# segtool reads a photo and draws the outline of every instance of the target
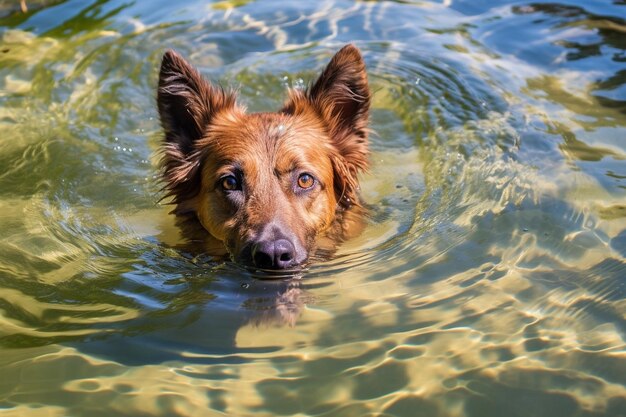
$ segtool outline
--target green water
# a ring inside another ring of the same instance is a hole
[[[622,1],[562,1],[558,3],[470,0],[384,2],[312,1],[27,1],[28,13],[21,13],[18,0],[0,3],[0,416],[495,416],[626,416],[626,4]],[[372,114],[372,168],[362,179],[363,197],[374,209],[364,234],[342,246],[334,260],[316,263],[295,280],[261,281],[231,263],[217,264],[184,246],[166,206],[159,204],[157,156],[161,135],[155,105],[155,84],[160,57],[166,48],[176,48],[209,78],[238,88],[242,102],[254,111],[280,108],[288,86],[298,87],[312,80],[336,50],[349,41],[357,44],[364,54],[374,95]]]

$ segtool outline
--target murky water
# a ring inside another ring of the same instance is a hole
[[[21,13],[18,0],[0,2],[0,414],[8,416],[483,416],[625,416],[626,404],[626,5],[623,1],[499,2],[465,0],[388,2],[182,1],[27,1],[28,13]],[[238,87],[243,101],[253,110],[279,108],[287,86],[299,86],[311,81],[333,53],[346,42],[355,42],[364,53],[374,94],[372,121],[372,170],[362,178],[363,197],[374,208],[365,234],[345,244],[334,260],[316,264],[293,281],[259,281],[232,264],[213,264],[207,257],[184,249],[166,206],[159,206],[156,151],[161,138],[154,101],[157,70],[162,52],[169,46],[186,55],[208,78]]]

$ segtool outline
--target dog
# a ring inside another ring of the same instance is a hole
[[[249,113],[236,101],[236,94],[210,83],[178,53],[169,49],[163,56],[158,80],[157,105],[164,138],[161,161],[164,195],[175,205],[174,214],[197,221],[235,262],[260,270],[297,270],[307,264],[313,253],[327,249],[358,233],[365,210],[359,196],[358,175],[368,167],[368,122],[371,97],[364,61],[358,48],[348,44],[336,53],[314,83],[305,90],[291,89],[283,107],[277,112]]]

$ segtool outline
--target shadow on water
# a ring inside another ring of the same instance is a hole
[[[230,262],[216,261],[207,256],[197,242],[181,243],[169,248],[158,241],[144,241],[112,229],[88,230],[84,225],[66,224],[64,232],[92,237],[86,250],[93,253],[87,258],[79,259],[72,276],[60,282],[45,282],[47,270],[51,276],[59,276],[58,261],[47,262],[42,259],[23,259],[27,254],[22,250],[7,254],[5,246],[3,255],[13,262],[3,264],[5,269],[27,262],[37,270],[20,272],[22,279],[16,281],[0,274],[0,280],[5,296],[0,302],[5,317],[14,321],[23,330],[0,336],[0,346],[7,349],[62,344],[75,347],[83,352],[130,365],[151,364],[177,359],[189,353],[217,354],[236,351],[235,336],[241,326],[250,325],[261,328],[269,326],[295,326],[303,307],[312,299],[308,290],[314,286],[304,284],[302,274],[271,275],[255,273]],[[103,233],[118,235],[115,239],[97,237]]]
[[[265,326],[277,326],[295,325],[301,309],[307,301],[307,295],[298,278],[287,280],[242,280],[240,268],[232,267],[236,275],[229,277],[228,266],[219,268],[219,281],[232,280],[238,284],[223,283],[231,287],[229,294],[222,284],[213,289],[209,278],[204,281],[195,275],[187,290],[177,293],[175,300],[162,309],[142,314],[140,318],[124,324],[123,328],[108,334],[106,332],[94,335],[79,341],[71,341],[65,345],[74,346],[82,352],[131,366],[155,364],[196,356],[193,363],[204,364],[226,364],[245,360],[240,355],[253,352],[272,352],[278,348],[270,346],[255,348],[236,348],[235,336],[241,327],[252,325],[261,329]],[[220,291],[220,298],[215,296],[214,291]]]

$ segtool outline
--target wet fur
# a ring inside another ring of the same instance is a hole
[[[247,113],[236,101],[235,95],[209,83],[183,58],[174,51],[166,51],[160,69],[157,101],[160,118],[165,135],[162,151],[162,165],[166,194],[176,207],[174,211],[188,227],[195,220],[239,262],[254,265],[256,258],[254,253],[260,242],[288,242],[293,245],[293,259],[278,268],[296,267],[304,264],[315,250],[325,246],[330,247],[348,237],[357,230],[363,210],[359,197],[358,174],[368,167],[368,117],[370,96],[364,62],[357,48],[348,44],[335,55],[314,84],[305,91],[291,90],[283,108],[274,113]],[[228,175],[240,177],[242,190],[236,193],[224,190],[219,182]],[[315,186],[304,190],[297,185],[298,176],[304,172],[315,177]]]

